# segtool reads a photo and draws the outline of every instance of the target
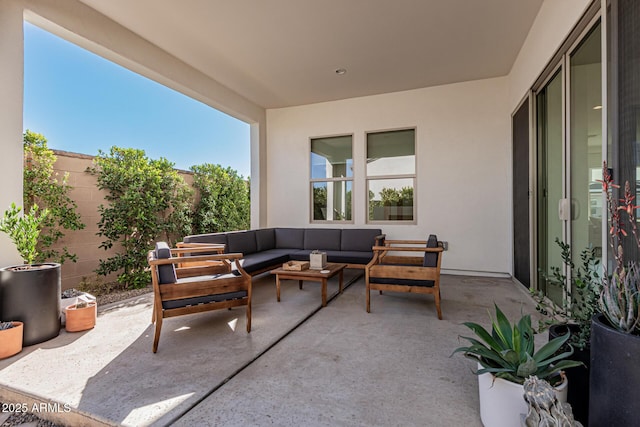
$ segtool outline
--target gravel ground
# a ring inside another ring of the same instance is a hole
[[[67,426],[56,424],[50,421],[44,420],[32,413],[26,412],[13,412],[7,419],[3,421],[3,415],[7,414],[12,405],[6,405],[0,401],[0,407],[2,407],[2,412],[0,412],[0,427],[10,427],[19,426],[26,423],[34,423],[39,427],[67,427]],[[152,287],[147,287],[147,288],[119,291],[97,296],[96,299],[99,306],[121,301],[130,298],[152,292]]]
[[[144,294],[152,292],[153,290],[151,286],[146,287],[146,288],[126,290],[116,292],[112,292],[104,295],[100,295],[96,297],[97,302],[99,307],[110,303],[117,302]]]
[[[18,412],[19,413],[13,412],[4,422],[0,423],[0,427],[8,427],[19,426],[26,423],[34,423],[39,427],[68,427],[63,425],[58,424],[42,419],[38,417],[32,413]],[[7,405],[0,401],[0,405],[2,408],[2,412],[0,412],[0,420],[2,420],[4,415],[8,414],[8,409],[13,405]]]

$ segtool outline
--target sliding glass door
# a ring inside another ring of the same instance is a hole
[[[536,114],[536,168],[537,176],[536,208],[537,287],[556,303],[561,304],[569,292],[568,283],[556,283],[548,278],[553,277],[554,267],[568,275],[570,271],[564,267],[560,247],[556,240],[571,246],[574,265],[580,266],[580,251],[591,246],[600,254],[602,247],[602,196],[601,187],[597,180],[601,179],[602,157],[601,40],[600,24],[596,23],[572,49],[564,55],[556,71],[535,94]]]
[[[563,176],[564,172],[563,161],[563,99],[562,70],[559,70],[541,90],[536,94],[537,134],[537,216],[538,242],[537,249],[538,265],[538,288],[556,303],[561,303],[563,296],[563,288],[544,278],[552,276],[552,268],[557,265],[560,258],[560,247],[555,243],[556,239],[564,240],[563,224],[559,215],[559,205],[564,197],[563,184]]]
[[[597,180],[602,180],[602,98],[601,81],[602,73],[601,50],[601,27],[598,23],[582,41],[569,57],[569,88],[570,112],[569,116],[571,213],[570,240],[573,251],[573,261],[577,267],[581,264],[580,253],[584,248],[593,247],[599,256],[602,252],[602,229],[603,209],[601,184]]]

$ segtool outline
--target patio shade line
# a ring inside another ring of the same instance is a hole
[[[241,366],[208,392],[206,393],[187,408],[169,420],[169,422],[165,425],[172,425],[200,404],[206,399],[218,390],[228,382],[252,364],[267,352],[279,343],[306,322],[324,307],[320,305],[314,310],[300,321],[292,328],[259,353],[245,364]],[[345,284],[343,286],[343,292],[350,286],[363,276],[363,272],[357,274]],[[337,292],[327,299],[327,305],[337,297],[340,293]]]

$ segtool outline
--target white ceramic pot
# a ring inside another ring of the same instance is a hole
[[[485,427],[512,427],[521,425],[521,414],[527,414],[528,410],[528,405],[524,399],[524,392],[523,385],[514,383],[503,379],[494,377],[492,374],[486,373],[478,376],[481,421]],[[568,386],[568,380],[563,375],[563,382],[554,389],[557,397],[560,402],[566,402]]]

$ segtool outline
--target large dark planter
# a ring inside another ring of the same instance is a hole
[[[591,339],[590,400],[589,425],[597,427],[602,426],[626,427],[638,426],[638,392],[640,388],[640,336],[623,333],[610,326],[604,315],[600,314],[592,318]]]
[[[564,371],[566,375],[569,383],[568,390],[567,401],[571,406],[575,420],[580,421],[584,426],[588,426],[589,411],[590,351],[589,346],[583,350],[574,347],[574,352],[570,359],[582,362],[586,366],[569,368]],[[565,335],[569,331],[572,335],[577,333],[578,325],[552,325],[549,329],[549,340]],[[566,346],[559,351],[568,351],[568,346]]]
[[[60,264],[52,263],[36,264],[33,269],[15,270],[19,266],[0,268],[0,318],[15,321],[20,321],[24,323],[24,332],[23,345],[27,346],[43,342],[58,336],[60,329],[60,310],[61,276]]]

